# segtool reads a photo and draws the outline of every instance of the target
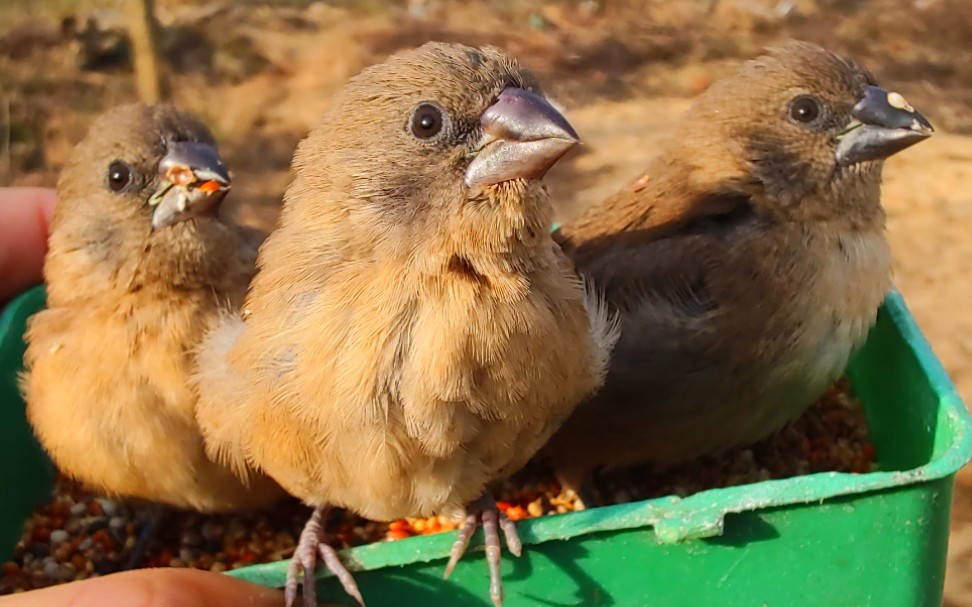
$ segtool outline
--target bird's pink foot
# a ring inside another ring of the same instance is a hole
[[[501,547],[498,529],[502,529],[509,552],[518,557],[522,554],[522,545],[516,530],[515,523],[499,510],[493,497],[488,492],[468,507],[468,513],[450,552],[450,558],[443,578],[448,579],[458,561],[464,553],[479,524],[483,526],[485,551],[490,574],[490,596],[494,605],[501,607],[503,600],[503,591],[501,571]]]
[[[303,530],[288,569],[284,590],[286,607],[293,607],[296,600],[298,585],[302,586],[305,607],[317,607],[316,595],[315,572],[318,559],[322,560],[324,565],[341,583],[346,593],[352,597],[363,607],[365,603],[355,581],[350,573],[341,562],[335,549],[324,541],[323,523],[329,508],[319,507],[314,510]],[[302,571],[302,585],[297,581]]]

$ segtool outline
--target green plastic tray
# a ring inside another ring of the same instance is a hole
[[[543,605],[653,606],[917,607],[941,605],[954,474],[972,457],[971,417],[896,292],[888,295],[870,339],[848,369],[857,394],[864,401],[881,471],[862,475],[827,473],[703,492],[684,499],[664,498],[520,522],[518,527],[526,548],[523,558],[504,556],[503,571],[507,607]],[[368,606],[489,605],[487,570],[478,536],[448,582],[441,579],[454,534],[446,533],[344,550],[342,557],[355,574]],[[32,507],[46,498],[51,486],[51,468],[33,442],[14,383],[23,350],[21,337],[26,317],[42,305],[43,291],[33,290],[12,303],[0,317],[0,458],[0,559],[8,556]],[[278,588],[283,584],[286,562],[240,568],[228,574]],[[332,579],[322,572],[318,581],[321,600],[353,605]]]

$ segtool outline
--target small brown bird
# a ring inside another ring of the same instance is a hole
[[[21,379],[29,419],[40,441],[61,471],[106,494],[136,498],[199,511],[225,511],[266,505],[284,494],[270,479],[257,477],[244,484],[231,469],[208,459],[195,417],[196,397],[190,381],[195,359],[193,350],[224,309],[238,309],[255,268],[254,234],[217,218],[219,203],[231,186],[210,132],[195,119],[169,106],[126,105],[113,109],[97,119],[60,176],[44,272],[47,291],[47,308],[30,318],[27,334],[26,370]]]
[[[492,600],[501,603],[499,526],[512,553],[521,551],[514,524],[498,512],[486,484],[515,472],[537,451],[580,401],[600,386],[616,330],[549,234],[552,210],[539,178],[578,141],[572,127],[546,100],[535,77],[497,49],[432,43],[398,54],[352,78],[295,153],[293,182],[286,193],[279,227],[264,244],[242,320],[228,322],[209,337],[200,366],[201,422],[213,450],[239,467],[256,466],[316,509],[296,549],[287,586],[288,606],[296,598],[298,570],[303,569],[304,602],[315,604],[313,577],[318,555],[360,603],[364,600],[332,549],[321,542],[321,526],[327,506],[341,506],[378,521],[436,514],[467,516],[446,572],[447,577],[482,518],[490,567]]]
[[[557,237],[577,265],[622,316],[622,335],[613,353],[604,389],[577,410],[544,450],[564,483],[576,489],[591,470],[646,462],[665,465],[759,440],[797,417],[844,371],[850,356],[864,340],[891,285],[891,263],[880,196],[883,159],[930,136],[932,125],[899,94],[879,88],[873,76],[861,66],[808,43],[792,42],[745,64],[735,75],[713,85],[694,104],[642,178],[560,228]]]

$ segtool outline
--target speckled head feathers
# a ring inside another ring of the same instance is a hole
[[[713,84],[692,106],[678,128],[671,152],[689,158],[698,175],[706,174],[707,188],[721,181],[727,185],[726,189],[735,189],[785,214],[803,217],[841,213],[854,206],[876,209],[882,160],[840,165],[837,152],[841,136],[855,125],[854,108],[877,83],[873,75],[862,66],[815,45],[796,41],[768,49],[763,55],[742,65],[734,74]],[[818,208],[812,209],[802,202],[812,199]],[[692,151],[703,151],[693,164]]]
[[[818,132],[828,128],[841,128],[849,121],[851,108],[863,94],[867,86],[876,84],[873,75],[863,67],[813,44],[794,41],[781,46],[769,48],[762,56],[746,62],[733,74],[714,83],[694,104],[683,124],[691,125],[702,119],[700,126],[743,121],[747,123],[764,122],[780,126],[785,123],[794,127],[792,133],[803,127],[789,116],[790,103],[799,96],[814,96],[825,104],[825,112],[818,118]]]
[[[458,122],[457,135],[476,128],[479,116],[496,98],[503,89],[510,86],[524,88],[543,94],[537,78],[515,60],[496,47],[475,48],[457,44],[430,42],[416,48],[403,51],[391,56],[383,63],[371,66],[352,78],[337,97],[335,105],[365,101],[390,110],[387,105],[413,107],[424,101],[436,101],[449,110]],[[390,115],[381,117],[398,124],[403,141],[408,140],[404,116],[399,116],[394,121]],[[330,117],[339,124],[354,117],[343,115]]]
[[[367,68],[351,79],[335,97],[325,115],[299,147],[293,162],[297,179],[287,199],[298,199],[302,190],[326,191],[363,203],[373,203],[377,208],[406,212],[420,202],[425,207],[445,206],[466,197],[463,175],[484,135],[480,121],[484,113],[509,86],[525,89],[542,97],[543,93],[535,77],[513,59],[494,47],[474,48],[456,44],[430,43],[393,55],[384,62]],[[427,137],[418,136],[414,129],[423,107],[431,106],[441,111],[436,133]]]
[[[157,186],[158,165],[172,142],[196,142],[216,146],[211,132],[195,118],[169,105],[128,104],[111,109],[97,118],[90,128],[87,135],[76,147],[58,182],[59,202],[54,220],[56,226],[59,216],[67,212],[103,215],[107,207],[113,207],[124,217],[151,216],[151,210],[143,204]],[[108,175],[110,165],[117,161],[124,162],[132,168],[131,182],[121,192],[109,190]]]
[[[63,283],[64,292],[86,290],[62,278],[72,272],[88,283],[85,288],[95,292],[110,288],[125,290],[141,283],[210,286],[228,273],[228,260],[236,258],[239,243],[235,228],[219,219],[218,212],[224,189],[217,194],[199,187],[206,169],[215,169],[226,182],[230,178],[218,155],[213,134],[194,117],[169,105],[130,104],[111,108],[94,121],[86,137],[78,144],[58,180],[58,199],[51,227],[48,274]],[[169,162],[176,171],[190,170],[192,177],[180,175],[200,198],[179,198],[181,189],[159,175]],[[180,207],[181,211],[168,214],[169,224],[155,225],[161,211]]]

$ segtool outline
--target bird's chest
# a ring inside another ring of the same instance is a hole
[[[61,465],[85,461],[93,470],[115,470],[113,475],[88,478],[85,466],[72,472],[112,491],[134,490],[135,484],[145,481],[138,463],[153,458],[185,458],[186,450],[201,451],[201,441],[193,430],[195,398],[189,384],[191,347],[202,331],[193,315],[177,309],[162,311],[153,303],[131,306],[124,301],[112,306],[90,307],[83,310],[65,307],[44,310],[32,321],[29,357],[32,366],[28,389],[29,415]],[[118,462],[128,462],[132,466],[120,466]]]
[[[79,390],[92,392],[89,396],[97,400],[107,425],[142,419],[141,425],[150,426],[144,420],[170,415],[179,419],[191,420],[195,401],[188,383],[191,366],[192,348],[205,329],[204,320],[192,311],[176,305],[167,305],[159,300],[131,306],[123,304],[111,310],[93,311],[79,318],[73,329],[56,339],[50,355],[60,357],[80,383]]]
[[[296,293],[288,313],[261,316],[276,323],[264,330],[278,338],[253,349],[264,362],[258,366],[273,372],[267,384],[276,407],[261,407],[254,440],[262,460],[275,479],[292,474],[290,491],[353,508],[371,518],[383,519],[449,510],[478,497],[488,482],[529,458],[592,385],[586,315],[575,291],[540,289],[536,281],[514,275],[505,286],[498,278],[462,268],[446,277],[403,275],[401,265],[369,268],[340,267],[332,288]],[[284,432],[313,437],[309,449],[278,450]]]
[[[401,375],[395,396],[404,416],[407,430],[431,453],[444,454],[475,441],[477,434],[489,431],[490,426],[505,426],[508,431],[515,432],[515,412],[518,407],[517,396],[526,386],[514,376],[524,368],[521,349],[531,329],[526,302],[511,303],[499,300],[461,283],[430,297],[418,299],[411,315],[410,330],[401,337]],[[542,367],[543,360],[534,362]]]
[[[876,319],[877,310],[891,286],[891,257],[886,241],[881,233],[867,233],[835,236],[810,243],[806,265],[799,274],[799,280],[793,283],[797,290],[789,300],[788,320],[781,324],[792,328],[782,345],[789,354],[790,370],[799,375],[809,392],[818,392],[843,372],[851,355],[863,342]]]

